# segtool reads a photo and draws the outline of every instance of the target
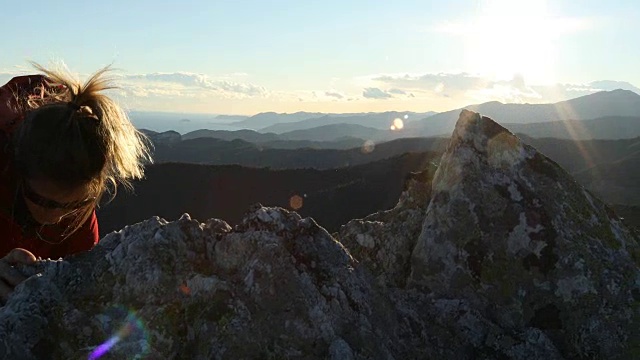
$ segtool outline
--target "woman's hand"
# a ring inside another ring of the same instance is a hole
[[[36,258],[32,253],[25,249],[17,248],[10,251],[4,258],[0,259],[0,302],[4,305],[17,285],[26,279],[18,270],[13,267],[13,265],[21,264],[28,265],[32,264],[36,262]]]

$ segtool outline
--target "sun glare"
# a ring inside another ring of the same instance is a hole
[[[474,20],[465,27],[465,32],[469,54],[467,60],[469,68],[478,73],[494,76],[499,79],[509,80],[516,74],[522,74],[527,82],[538,83],[548,83],[554,81],[554,60],[557,54],[557,36],[572,26],[570,19],[566,19],[554,17],[549,13],[546,1],[536,0],[524,0],[520,1],[506,0],[480,0],[478,11]]]
[[[400,130],[404,128],[404,123],[402,119],[400,118],[396,118],[395,120],[394,118],[392,125],[390,126],[390,130]]]

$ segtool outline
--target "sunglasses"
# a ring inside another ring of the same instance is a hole
[[[61,203],[44,197],[36,192],[29,186],[27,182],[24,182],[21,188],[24,195],[28,200],[41,207],[48,209],[61,209],[65,210],[74,211],[86,206],[95,201],[95,197],[89,198],[85,200],[67,203]]]

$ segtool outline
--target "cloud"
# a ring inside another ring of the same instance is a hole
[[[378,88],[369,87],[371,88],[365,88],[363,92],[363,97],[373,99],[386,99],[391,98],[394,96],[389,93]]]
[[[270,100],[274,102],[305,102],[317,104],[326,103],[332,103],[333,105],[346,103],[353,100],[354,94],[348,91],[339,90],[334,88],[328,90],[324,89],[317,89],[315,90],[303,89],[282,91],[282,90],[271,91],[269,97]]]
[[[234,72],[236,73],[231,73],[226,76],[230,77],[248,77],[249,75],[248,73],[242,72]]]
[[[400,89],[394,88],[390,89],[387,92],[391,94],[405,95],[407,94],[406,91]]]
[[[211,79],[207,75],[184,72],[175,72],[173,73],[162,73],[134,74],[124,75],[119,79],[126,94],[136,96],[171,96],[198,97],[218,96],[224,98],[239,98],[266,97],[270,94],[264,87],[248,83],[234,81],[227,79]]]
[[[240,83],[228,81],[221,81],[213,83],[213,86],[222,91],[227,92],[244,95],[251,97],[256,96],[262,97],[268,94],[265,88],[263,87],[245,83]]]
[[[461,73],[442,73],[432,74],[430,73],[418,75],[413,74],[395,75],[383,75],[373,76],[372,80],[378,82],[406,91],[406,89],[416,89],[440,92],[445,88],[453,90],[463,90],[482,85],[488,82],[488,79],[463,72]]]
[[[324,96],[333,97],[337,99],[343,99],[344,97],[345,96],[340,93],[335,91],[326,91]]]
[[[627,82],[610,80],[604,80],[582,83],[562,83],[546,85],[534,85],[527,82],[525,77],[517,74],[508,80],[496,80],[487,76],[463,72],[433,73],[401,73],[375,74],[348,79],[324,89],[270,90],[252,83],[246,74],[236,73],[213,77],[202,74],[186,72],[166,72],[168,73],[118,74],[117,83],[121,88],[113,92],[131,108],[162,108],[199,106],[203,108],[216,101],[223,105],[239,99],[244,104],[250,104],[244,99],[251,99],[252,103],[261,103],[264,109],[271,106],[275,109],[282,104],[297,103],[308,103],[318,107],[328,104],[344,108],[364,99],[367,106],[384,107],[419,103],[439,111],[444,109],[491,101],[515,103],[551,103],[594,93],[602,90],[626,89],[640,94],[640,88]],[[14,76],[26,72],[0,68],[0,86]],[[370,99],[387,100],[375,102]]]
[[[521,74],[516,74],[509,80],[494,80],[488,77],[461,72],[461,73],[392,74],[379,74],[370,76],[371,89],[375,89],[389,95],[403,93],[431,99],[441,97],[452,98],[467,104],[489,101],[497,101],[513,103],[522,103],[529,102],[534,103],[555,102],[590,94],[598,91],[620,89],[630,90],[640,94],[640,88],[627,82],[603,80],[580,84],[529,85]],[[379,89],[391,88],[385,92]]]

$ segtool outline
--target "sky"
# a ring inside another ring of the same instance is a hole
[[[63,64],[81,79],[110,64],[120,89],[111,94],[129,110],[250,115],[268,111],[284,113],[306,111],[332,113],[388,111],[444,111],[487,101],[526,103],[555,102],[603,90],[622,88],[640,93],[640,72],[638,68],[640,53],[640,7],[635,0],[594,1],[590,0],[454,0],[450,1],[406,0],[383,1],[371,0],[194,1],[164,2],[146,0],[97,2],[72,0],[57,2],[36,0],[27,2],[3,2],[0,23],[1,35],[0,82],[4,83],[13,76],[33,72],[29,60],[48,66]]]

